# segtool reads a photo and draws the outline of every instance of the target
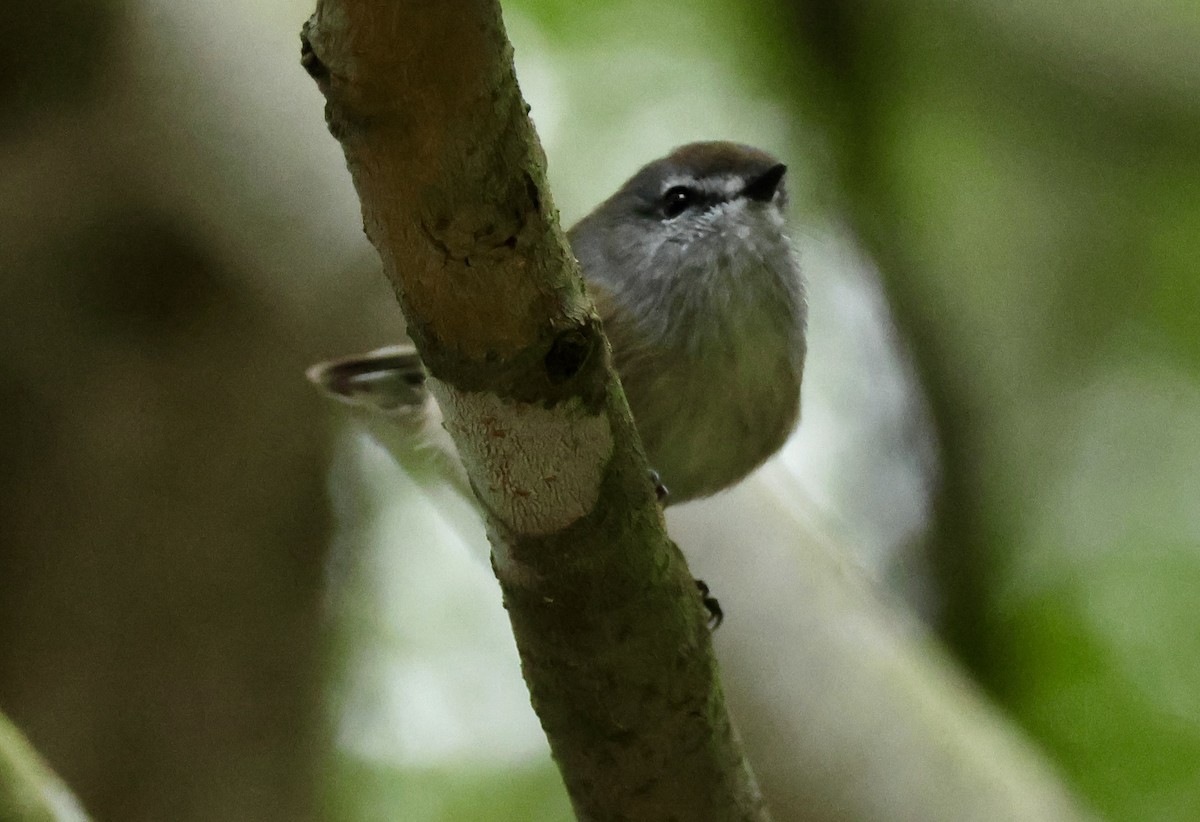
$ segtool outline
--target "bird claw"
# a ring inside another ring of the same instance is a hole
[[[669,489],[661,482],[661,478],[656,470],[650,468],[649,475],[650,479],[654,486],[657,501],[662,505],[670,494]]]
[[[708,612],[709,616],[707,623],[711,631],[715,631],[719,628],[723,621],[724,616],[723,611],[717,598],[712,596],[708,585],[701,579],[694,580],[702,602]]]

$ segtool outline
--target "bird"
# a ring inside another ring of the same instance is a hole
[[[707,497],[738,483],[781,448],[798,421],[806,350],[807,302],[798,256],[786,231],[786,166],[770,153],[748,145],[724,140],[689,143],[645,165],[567,232],[567,238],[613,351],[613,360],[650,465],[665,489],[664,506]],[[318,364],[309,369],[308,378],[327,394],[356,408],[372,435],[408,469],[440,476],[469,495],[469,481],[454,457],[454,446],[438,423],[438,411],[425,386],[426,372],[414,347],[410,343]]]

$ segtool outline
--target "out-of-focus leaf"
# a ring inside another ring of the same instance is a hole
[[[16,728],[4,716],[0,714],[0,822],[87,822],[88,818],[70,791],[42,760]]]

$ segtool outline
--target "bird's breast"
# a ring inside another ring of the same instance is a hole
[[[804,340],[792,329],[793,319],[759,317],[757,322],[735,326],[714,324],[706,330],[689,335],[687,343],[656,351],[642,350],[626,358],[617,350],[617,364],[648,458],[670,491],[672,503],[709,495],[741,480],[778,449],[792,429],[798,416]]]

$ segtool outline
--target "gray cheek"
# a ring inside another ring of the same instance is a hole
[[[606,234],[601,253],[581,260],[587,276],[597,279],[618,289],[627,286],[630,281],[643,275],[646,260],[654,251],[655,237],[639,224],[615,226]]]

